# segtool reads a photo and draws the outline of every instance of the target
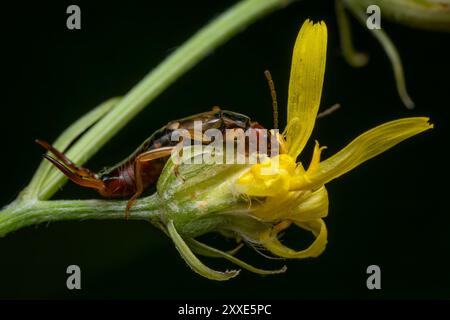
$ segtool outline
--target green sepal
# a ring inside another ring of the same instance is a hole
[[[287,269],[286,265],[279,269],[275,270],[268,270],[257,268],[223,251],[216,249],[198,241],[192,238],[189,238],[186,240],[192,250],[196,253],[204,256],[218,258],[224,258],[237,265],[251,272],[262,275],[268,275],[284,273]]]
[[[172,239],[178,251],[182,257],[192,270],[200,275],[209,279],[214,280],[223,281],[231,279],[239,274],[239,270],[233,270],[222,272],[214,270],[208,267],[199,260],[192,251],[177,231],[172,220],[170,220],[167,225],[167,228],[169,235]]]

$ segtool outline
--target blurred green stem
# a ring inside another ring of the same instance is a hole
[[[413,109],[415,104],[408,93],[406,87],[403,65],[399,54],[393,42],[382,29],[368,29],[371,33],[380,43],[388,57],[391,63],[396,83],[397,91],[405,106],[410,109]],[[366,24],[367,16],[365,11],[367,7],[361,6],[364,1],[358,0],[343,0],[347,7],[353,14],[358,21],[366,28]]]
[[[446,0],[436,1],[438,0],[356,0],[357,4],[362,8],[366,8],[371,5],[376,5],[380,7],[382,16],[397,23],[398,23],[412,27],[428,30],[450,32],[450,1]]]
[[[341,41],[342,52],[344,57],[349,64],[354,67],[361,67],[366,65],[368,61],[368,55],[364,53],[359,52],[354,48],[352,38],[352,34],[349,20],[346,12],[345,7],[341,0],[335,0],[335,7],[337,22],[339,27],[338,29]]]

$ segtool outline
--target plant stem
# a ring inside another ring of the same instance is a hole
[[[338,29],[341,43],[342,53],[348,64],[354,67],[361,67],[366,65],[368,61],[368,55],[364,53],[359,52],[354,48],[353,43],[351,28],[347,13],[346,14],[344,3],[340,0],[335,0],[335,5],[336,17],[338,25]]]
[[[294,0],[243,0],[238,3],[219,16],[200,30],[168,57],[126,94],[110,112],[79,139],[67,153],[68,157],[80,166],[91,157],[109,140],[146,106],[177,79],[215,49],[234,35],[259,18],[277,9],[284,7]],[[51,181],[45,184],[39,194],[39,199],[45,200],[50,198],[66,180],[65,176],[55,170],[48,177],[47,181]]]
[[[58,200],[44,201],[36,200],[32,201],[28,200],[22,201],[15,201],[5,208],[0,214],[0,238],[11,232],[26,226],[47,222],[70,220],[76,220],[95,219],[99,220],[106,219],[124,219],[125,215],[125,211],[126,201],[110,200]],[[159,217],[161,204],[158,196],[156,194],[140,199],[139,199],[133,207],[130,218],[134,220],[142,220],[155,221]]]

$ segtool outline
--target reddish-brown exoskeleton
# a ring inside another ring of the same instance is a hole
[[[202,125],[202,132],[212,128],[217,129],[225,133],[225,129],[241,129],[245,131],[250,128],[259,129],[264,128],[256,122],[251,121],[248,116],[216,108],[212,111],[203,113],[170,122],[155,132],[130,156],[116,165],[96,173],[82,167],[77,166],[62,153],[43,140],[35,141],[52,154],[47,154],[43,156],[67,176],[73,182],[81,186],[96,189],[103,197],[130,197],[126,209],[126,218],[128,218],[130,209],[136,200],[144,190],[156,182],[165,164],[172,152],[179,142],[171,139],[172,135],[176,130],[183,129],[188,131],[194,137],[194,121],[200,121]]]

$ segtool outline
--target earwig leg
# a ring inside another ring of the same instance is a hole
[[[43,156],[49,161],[56,167],[72,181],[77,184],[81,186],[95,189],[100,190],[104,188],[104,183],[99,179],[94,178],[90,177],[83,177],[71,171],[57,160],[47,154]]]
[[[89,170],[85,168],[79,167],[77,166],[61,152],[55,148],[50,144],[43,140],[39,140],[39,139],[35,141],[37,143],[45,149],[53,154],[58,159],[77,174],[80,176],[85,177],[93,177],[93,173]]]
[[[184,182],[185,180],[182,176],[179,171],[179,163],[175,163],[173,170],[174,173],[176,177]],[[183,156],[183,150],[182,148],[179,152],[179,157],[182,158]],[[182,145],[183,145],[184,141],[185,140],[183,140],[178,143]]]
[[[183,184],[185,181],[184,177],[180,174],[179,169],[179,164],[175,164],[173,170],[173,171],[175,175],[178,179],[182,180]]]
[[[134,195],[130,198],[127,204],[125,212],[125,217],[127,221],[128,219],[131,208],[137,199],[142,193],[144,188],[142,177],[141,167],[143,163],[165,157],[170,156],[172,151],[176,147],[164,147],[158,149],[152,150],[141,154],[136,158],[135,163],[135,181],[136,191]]]

